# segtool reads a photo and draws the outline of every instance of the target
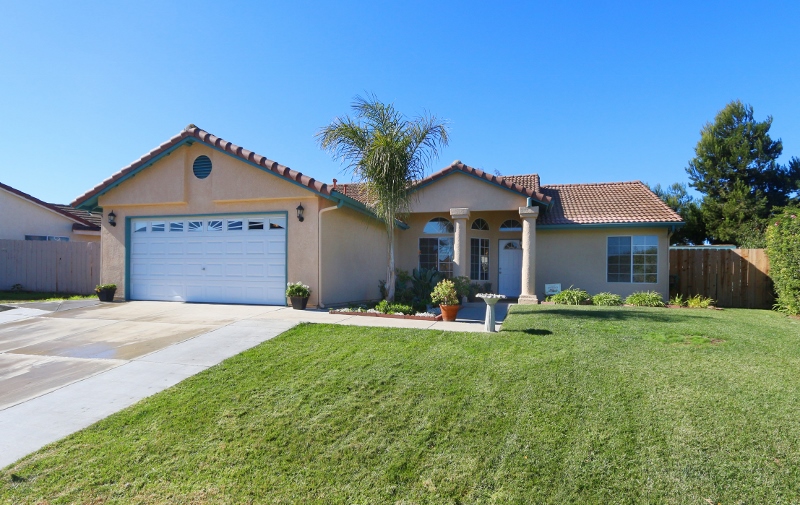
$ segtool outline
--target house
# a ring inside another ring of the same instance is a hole
[[[100,216],[64,205],[46,203],[30,195],[0,182],[0,239],[13,240],[38,240],[100,242]]]
[[[313,289],[309,304],[321,306],[379,298],[379,280],[386,278],[387,241],[383,225],[369,212],[358,184],[325,184],[190,125],[185,130],[75,200],[73,207],[102,214],[102,283],[115,283],[126,299],[270,304],[285,305],[285,282],[303,281]],[[670,235],[682,220],[641,182],[561,185],[540,185],[539,175],[495,176],[457,162],[415,184],[412,213],[396,232],[396,264],[399,269],[434,268],[452,275],[465,275],[478,282],[491,282],[497,292],[520,299],[520,303],[534,303],[545,295],[545,284],[576,285],[593,293],[608,291],[623,295],[649,289],[668,295],[668,248]]]

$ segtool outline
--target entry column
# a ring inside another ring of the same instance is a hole
[[[538,300],[535,289],[536,247],[536,223],[539,213],[539,208],[535,206],[533,207],[519,207],[519,214],[523,221],[522,236],[522,247],[523,251],[522,264],[521,294],[519,298],[519,304],[538,304]]]
[[[455,226],[454,235],[454,269],[453,273],[454,277],[463,276],[468,276],[467,262],[468,260],[467,235],[467,223],[470,213],[468,208],[450,208],[450,214]]]

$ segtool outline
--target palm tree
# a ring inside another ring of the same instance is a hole
[[[393,301],[395,290],[394,230],[398,219],[402,219],[409,211],[411,197],[409,190],[412,184],[423,177],[427,164],[438,157],[439,149],[448,144],[448,130],[446,124],[429,115],[425,115],[409,120],[391,105],[380,102],[374,94],[364,98],[357,96],[352,105],[354,117],[337,118],[329,125],[321,129],[316,136],[321,148],[348,165],[346,169],[363,185],[367,206],[385,225],[388,242],[388,260],[386,282],[387,300]]]

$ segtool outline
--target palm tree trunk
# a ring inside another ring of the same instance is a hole
[[[386,282],[386,291],[387,293],[386,300],[390,302],[394,301],[396,279],[395,281],[395,267],[394,244],[394,227],[387,227],[388,249],[388,260]],[[391,221],[392,225],[393,221]]]

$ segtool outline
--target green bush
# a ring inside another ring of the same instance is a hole
[[[408,305],[397,303],[391,303],[385,300],[383,300],[375,306],[375,309],[384,314],[394,314],[401,313],[407,315],[412,315],[416,313],[413,307]]]
[[[430,293],[433,288],[443,277],[437,270],[416,269],[410,274],[406,271],[397,268],[396,273],[395,302],[404,305],[412,306],[415,312],[426,312],[427,305],[431,303],[430,297]],[[385,299],[387,295],[385,281],[379,281],[381,297]]]
[[[662,307],[665,305],[661,294],[654,291],[641,291],[630,294],[625,300],[625,304],[629,305],[645,307]]]
[[[690,308],[707,308],[714,304],[714,300],[708,297],[697,294],[685,300],[686,306]]]
[[[592,304],[600,306],[619,306],[624,303],[619,295],[607,292],[603,292],[597,294],[592,297]]]
[[[570,288],[564,290],[557,294],[551,296],[546,299],[547,301],[551,301],[557,304],[572,305],[580,305],[581,303],[590,299],[589,293],[581,289],[570,286]]]
[[[434,304],[439,305],[460,305],[460,298],[456,289],[454,282],[448,279],[444,279],[436,285],[431,294],[431,299]]]
[[[800,315],[800,216],[800,207],[789,207],[770,222],[766,234],[766,250],[770,263],[770,276],[773,280],[777,297],[774,309],[790,315]]]
[[[102,285],[97,285],[94,292],[98,293],[102,291],[112,291],[117,289],[117,285],[115,284],[100,284]]]
[[[687,302],[687,300],[680,294],[676,294],[669,300],[669,304],[671,305],[675,305],[681,307],[686,306]]]
[[[468,296],[470,291],[470,279],[465,276],[461,276],[452,278],[458,295],[460,297],[464,296]]]

